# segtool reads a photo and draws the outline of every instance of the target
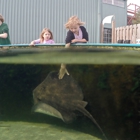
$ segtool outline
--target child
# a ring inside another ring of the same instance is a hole
[[[40,38],[36,40],[33,40],[30,44],[31,46],[37,44],[52,44],[56,43],[54,42],[52,33],[48,28],[44,28],[41,33],[40,36]]]
[[[65,39],[66,44],[65,47],[68,48],[69,48],[71,43],[84,43],[88,42],[88,34],[85,27],[81,25],[84,25],[84,22],[81,22],[77,16],[73,16],[71,17],[70,17],[68,21],[65,25],[66,28],[70,30],[67,32],[66,41]],[[66,68],[66,64],[63,64],[62,62],[59,72],[59,79],[62,79],[66,72],[67,75],[69,75],[69,74]]]
[[[9,36],[9,29],[7,24],[5,22],[4,24],[4,19],[2,15],[0,13],[0,45],[6,45],[11,44],[11,42]]]
[[[66,41],[65,39],[66,44],[65,46],[66,48],[70,46],[71,43],[84,43],[88,42],[88,34],[85,27],[81,25],[84,25],[84,22],[81,22],[77,16],[73,16],[71,17],[70,17],[68,21],[65,25],[66,28],[70,30],[67,32]]]

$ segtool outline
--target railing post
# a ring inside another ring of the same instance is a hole
[[[100,43],[103,43],[104,31],[104,26],[102,22],[101,25],[101,32]]]
[[[115,43],[115,20],[112,20],[112,43]]]
[[[132,43],[135,44],[136,42],[136,27],[137,27],[135,23],[133,26],[132,39]]]

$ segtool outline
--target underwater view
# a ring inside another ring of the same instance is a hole
[[[58,48],[51,49],[41,48],[26,48],[0,49],[0,127],[0,140],[139,140],[140,138],[139,118],[140,114],[140,60],[139,62],[140,54],[139,50],[94,48],[82,49],[71,49],[67,50]],[[65,63],[68,71],[70,75],[65,74],[63,79],[58,79],[58,76],[61,63]]]

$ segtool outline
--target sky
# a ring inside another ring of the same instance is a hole
[[[139,6],[140,6],[140,0],[127,0],[127,5],[131,4],[129,3],[135,4]],[[132,6],[128,6],[129,11],[131,8],[131,10],[135,10],[135,5],[130,5]],[[138,8],[137,6],[136,8]]]
[[[127,0],[127,5],[129,5],[131,3],[135,4],[139,6],[140,6],[140,0]]]

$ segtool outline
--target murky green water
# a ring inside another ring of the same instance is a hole
[[[63,62],[63,63],[70,64],[140,64],[139,57],[140,59],[140,52],[139,50],[115,49],[93,48],[87,48],[89,49],[83,48],[71,49],[55,48],[54,49],[48,48],[41,48],[43,49],[36,48],[32,48],[24,49],[26,48],[23,48],[19,49],[10,49],[0,50],[0,63],[9,63],[28,64],[59,64]]]
[[[88,101],[87,110],[90,112],[100,125],[109,140],[138,140],[139,136],[138,119],[138,108],[140,85],[139,64],[140,52],[137,50],[123,50],[95,48],[70,50],[60,49],[57,48],[53,49],[45,49],[33,48],[27,49],[24,48],[20,49],[16,49],[0,50],[0,76],[1,74],[0,87],[0,139],[9,140],[25,140],[23,139],[47,140],[104,140],[102,134],[95,125],[85,116],[80,117],[71,124],[66,124],[59,119],[42,114],[36,113],[32,115],[31,110],[33,103],[32,91],[37,86],[45,79],[49,72],[54,71],[58,71],[62,62],[67,64],[68,71],[78,82],[84,94],[85,98],[84,100]]]

